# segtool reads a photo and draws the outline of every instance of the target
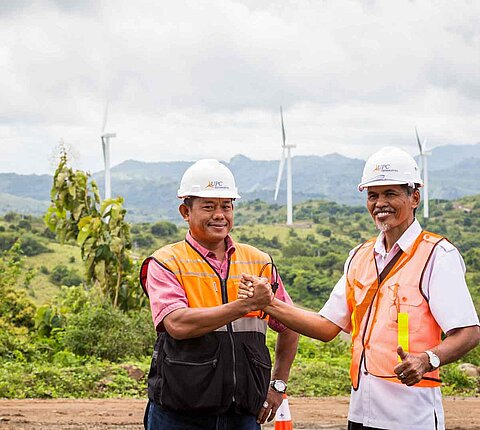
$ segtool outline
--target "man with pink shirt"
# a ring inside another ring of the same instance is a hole
[[[271,258],[256,248],[233,241],[229,234],[233,226],[233,201],[239,197],[233,175],[227,167],[215,160],[199,160],[184,173],[177,195],[184,200],[178,210],[190,227],[185,240],[159,249],[143,262],[141,273],[141,284],[150,300],[153,320],[158,334],[148,379],[149,401],[145,415],[145,429],[189,430],[198,429],[255,430],[260,428],[260,424],[273,418],[281,402],[297,347],[298,335],[261,311],[273,296],[290,306],[291,300],[283,285]],[[237,299],[238,284],[247,276],[252,277],[270,291],[270,296],[246,301]],[[278,332],[275,361],[273,371],[268,349],[265,344],[267,326]]]

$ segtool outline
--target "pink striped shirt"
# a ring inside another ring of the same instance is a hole
[[[168,314],[178,309],[188,307],[188,302],[185,291],[174,274],[164,268],[153,259],[149,262],[146,283],[147,292],[149,296],[153,322],[158,331],[164,331],[163,320]],[[227,246],[226,257],[221,261],[216,258],[215,254],[202,246],[188,232],[186,238],[216,270],[222,278],[226,278],[228,267],[228,259],[232,256],[235,251],[235,244],[231,237],[227,235],[226,242]],[[279,275],[277,281],[279,285],[276,294],[276,298],[288,304],[292,304],[292,301],[285,288]],[[270,317],[269,322],[269,327],[278,332],[284,331],[287,327]]]

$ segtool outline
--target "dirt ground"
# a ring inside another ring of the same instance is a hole
[[[142,423],[145,400],[119,399],[97,400],[34,400],[0,400],[0,429],[5,430],[35,429],[70,430],[82,430],[86,429],[101,430],[139,430],[143,429]],[[289,402],[294,428],[315,430],[325,429],[336,430],[345,429],[348,404],[348,397],[306,398],[289,397]],[[480,429],[480,398],[444,398],[444,405],[446,416],[447,428],[453,430]],[[263,427],[267,429],[272,429],[274,425],[270,424]]]

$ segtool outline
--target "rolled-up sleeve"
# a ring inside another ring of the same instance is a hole
[[[281,301],[287,304],[292,305],[293,301],[286,290],[280,276],[278,276],[278,288],[275,297]],[[271,329],[279,333],[283,332],[287,327],[283,324],[273,318],[269,318],[269,322],[268,324]]]
[[[153,322],[158,331],[164,331],[163,320],[168,314],[175,310],[188,307],[188,301],[184,290],[173,273],[163,267],[153,259],[148,264],[148,270],[146,284],[149,297]]]
[[[323,307],[318,313],[335,324],[349,334],[351,330],[351,313],[348,306],[346,298],[346,276],[344,274],[337,283],[331,293],[329,298]]]
[[[479,321],[477,313],[465,280],[465,266],[461,255],[454,246],[446,243],[447,250],[438,246],[432,259],[431,267],[427,268],[424,280],[423,288],[429,298],[429,304],[432,314],[444,333],[453,329],[477,325],[479,325]]]

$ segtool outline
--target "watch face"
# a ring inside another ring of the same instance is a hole
[[[438,368],[440,364],[440,360],[438,356],[434,354],[432,354],[432,356],[430,358],[431,365],[435,368]]]
[[[435,369],[439,367],[440,365],[440,360],[438,356],[434,353],[430,351],[427,351],[427,354],[429,358],[429,362],[431,366]]]
[[[286,388],[286,384],[282,381],[280,380],[276,380],[274,383],[274,387],[277,391],[282,392],[284,392]]]

